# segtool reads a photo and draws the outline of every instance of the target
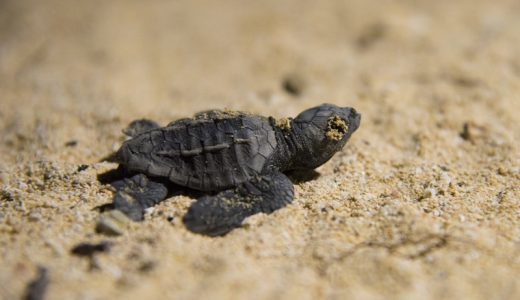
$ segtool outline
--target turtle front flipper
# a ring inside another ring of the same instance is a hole
[[[165,184],[151,180],[143,174],[137,174],[130,178],[126,178],[110,183],[117,190],[113,198],[113,208],[121,211],[131,219],[135,221],[139,221],[143,220],[144,212],[145,209],[153,206],[166,199],[168,195],[168,189]]]
[[[261,212],[269,214],[278,209],[283,207],[292,201],[294,196],[294,192],[293,185],[287,176],[281,173],[271,173],[273,174],[261,175],[249,181],[243,183],[233,189],[226,190],[212,196],[203,196],[193,203],[184,217],[183,222],[190,231],[211,236],[216,236],[223,235],[235,228],[240,226],[243,220],[247,217]]]

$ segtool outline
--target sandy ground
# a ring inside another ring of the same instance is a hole
[[[18,299],[36,276],[38,265],[48,269],[47,299],[240,299],[390,299],[519,299],[520,295],[520,47],[520,5],[518,1],[278,1],[41,1],[1,0],[0,9],[0,299]],[[121,236],[109,237],[93,231],[100,213],[95,207],[111,202],[111,190],[97,181],[96,175],[117,166],[100,160],[119,146],[124,139],[121,130],[132,120],[145,117],[164,123],[210,108],[229,108],[276,116],[294,116],[303,109],[324,102],[353,106],[364,115],[362,125],[344,150],[319,169],[320,177],[295,184],[296,198],[291,205],[270,215],[257,215],[246,220],[243,227],[216,239],[188,232],[180,221],[192,199],[185,196],[173,197],[150,212],[143,223],[130,225]],[[88,259],[70,254],[71,249],[80,242],[113,242],[111,250]],[[281,87],[288,77],[303,81],[300,96],[291,95]]]

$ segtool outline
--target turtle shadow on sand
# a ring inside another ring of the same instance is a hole
[[[145,210],[172,196],[183,194],[196,199],[190,206],[183,219],[186,228],[192,232],[210,236],[224,235],[240,225],[246,217],[262,212],[268,214],[289,204],[294,198],[294,188],[289,176],[296,182],[308,181],[320,175],[314,169],[328,161],[337,151],[341,150],[360,123],[360,116],[353,108],[325,104],[302,111],[296,118],[285,118],[278,120],[241,112],[216,110],[199,113],[192,118],[175,121],[162,128],[151,120],[138,120],[133,122],[123,132],[130,137],[108,160],[119,163],[118,168],[99,175],[98,180],[102,183],[111,185],[115,191],[112,204],[103,207],[119,210],[135,221],[142,221]]]

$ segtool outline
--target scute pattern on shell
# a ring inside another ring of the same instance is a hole
[[[255,175],[261,173],[277,145],[275,133],[266,118],[242,114],[229,115],[225,118],[215,118],[216,114],[223,116],[221,112],[206,112],[204,117],[199,116],[195,119],[186,119],[173,123],[166,127],[152,130],[144,133],[125,143],[120,151],[130,151],[129,160],[126,165],[130,171],[143,172],[152,176],[167,177],[171,181],[180,185],[203,191],[214,191],[229,188],[248,180]]]

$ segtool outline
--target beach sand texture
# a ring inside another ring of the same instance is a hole
[[[20,299],[40,266],[48,269],[47,299],[511,299],[520,299],[520,24],[519,1],[361,1],[236,1],[131,1],[39,1],[3,0],[0,5],[0,299]],[[151,118],[163,125],[203,110],[229,108],[278,117],[294,116],[304,109],[326,102],[355,107],[362,115],[362,124],[343,151],[317,170],[320,175],[295,181],[295,202],[269,215],[261,214],[246,219],[243,226],[222,237],[213,238],[194,234],[183,227],[182,218],[193,199],[177,195],[149,210],[144,222],[124,225],[122,236],[108,236],[94,232],[100,206],[111,202],[111,188],[98,182],[97,175],[118,166],[101,160],[125,141],[121,130],[133,119]],[[109,241],[113,247],[90,258],[73,255],[70,250],[80,243]]]

